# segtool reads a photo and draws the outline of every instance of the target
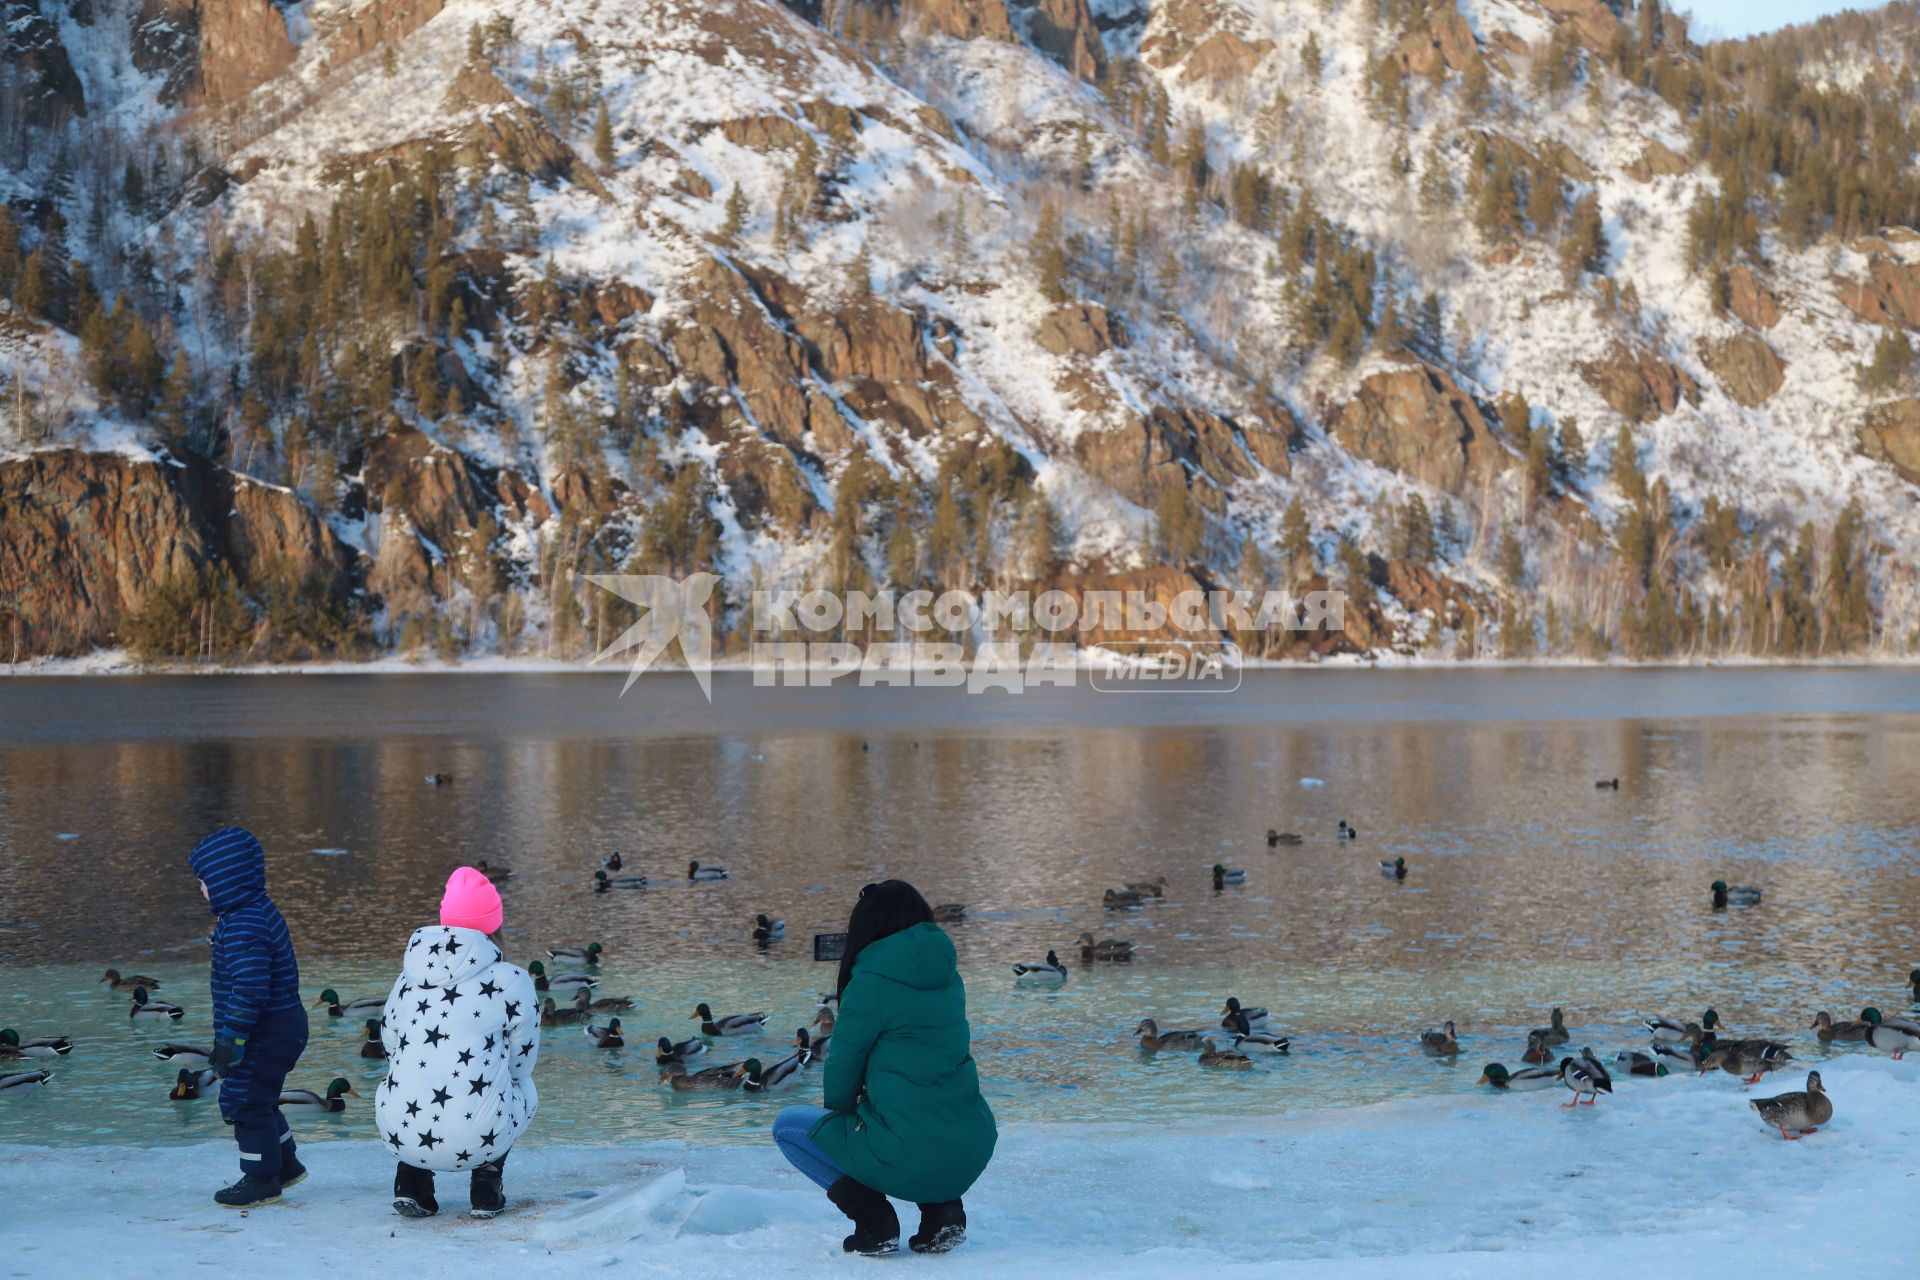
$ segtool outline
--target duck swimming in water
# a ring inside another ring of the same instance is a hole
[[[1212,877],[1214,888],[1218,890],[1226,887],[1243,885],[1248,877],[1245,869],[1229,867],[1223,864],[1215,864],[1212,869]]]
[[[138,974],[123,977],[118,970],[109,968],[99,983],[109,984],[112,990],[130,990],[143,987],[153,992],[162,988],[159,980]]]
[[[1288,846],[1303,844],[1303,836],[1299,833],[1279,831],[1275,829],[1269,829],[1267,833],[1267,843],[1269,847]]]
[[[178,1021],[184,1017],[184,1010],[179,1006],[163,1002],[152,1001],[144,987],[136,987],[133,992],[129,1016],[130,1020],[138,1022]]]
[[[1379,865],[1380,874],[1384,877],[1391,878],[1402,881],[1407,877],[1408,868],[1404,857],[1398,857],[1392,860],[1380,860]]]
[[[14,1028],[0,1029],[0,1057],[13,1056],[20,1058],[50,1058],[64,1056],[71,1052],[72,1046],[71,1038],[66,1036],[38,1037],[22,1041]]]
[[[1139,1037],[1140,1048],[1148,1052],[1169,1051],[1191,1051],[1206,1047],[1207,1033],[1198,1029],[1170,1030],[1162,1034],[1153,1019],[1144,1019],[1137,1026],[1133,1034]]]
[[[1017,962],[1012,965],[1012,969],[1017,979],[1032,982],[1065,982],[1068,976],[1067,970],[1059,960],[1055,952],[1050,950],[1043,962]]]
[[[1530,1065],[1552,1065],[1555,1060],[1554,1055],[1545,1038],[1542,1029],[1529,1032],[1526,1046],[1522,1056],[1523,1063]]]
[[[1816,1038],[1824,1043],[1854,1041],[1865,1041],[1868,1023],[1849,1020],[1835,1021],[1828,1011],[1820,1011],[1809,1029],[1816,1031]]]
[[[725,868],[705,865],[693,860],[689,865],[687,880],[694,882],[712,882],[726,880],[730,877]]]
[[[663,1036],[657,1041],[656,1065],[663,1067],[678,1065],[683,1067],[707,1053],[709,1047],[705,1041],[700,1039],[690,1039],[676,1043],[672,1042],[669,1037]]]
[[[1133,945],[1130,941],[1110,938],[1096,941],[1091,932],[1083,932],[1077,941],[1082,960],[1097,960],[1119,962],[1132,959]]]
[[[584,1029],[586,1037],[597,1048],[610,1049],[624,1047],[624,1042],[620,1020],[613,1017],[606,1026],[589,1025]]]
[[[205,1091],[213,1088],[218,1082],[218,1073],[209,1068],[201,1069],[181,1068],[169,1093],[169,1099],[174,1101],[193,1100],[199,1099]]]
[[[364,1024],[365,1038],[360,1050],[360,1058],[372,1060],[385,1060],[389,1056],[381,1039],[382,1018],[370,1018]]]
[[[1550,1023],[1548,1027],[1539,1029],[1534,1033],[1542,1036],[1547,1044],[1554,1045],[1567,1043],[1571,1036],[1565,1026],[1563,1011],[1560,1007],[1554,1007],[1550,1014]]]
[[[1454,1021],[1448,1020],[1440,1028],[1428,1029],[1421,1034],[1420,1043],[1422,1050],[1430,1056],[1453,1056],[1458,1054],[1459,1048]]]
[[[707,1003],[701,1002],[691,1016],[701,1022],[701,1034],[711,1037],[720,1037],[745,1034],[758,1031],[767,1023],[767,1015],[763,1013],[739,1014],[716,1018]]]
[[[1762,890],[1752,886],[1729,886],[1724,880],[1716,880],[1711,886],[1712,904],[1715,909],[1724,909],[1730,906],[1740,908],[1758,905],[1762,899]]]
[[[284,1089],[279,1096],[278,1105],[282,1111],[306,1113],[339,1113],[345,1110],[347,1096],[360,1097],[349,1081],[343,1078],[335,1078],[328,1086],[324,1095],[305,1089]]]

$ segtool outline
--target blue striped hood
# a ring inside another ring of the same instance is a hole
[[[266,894],[266,875],[264,851],[257,838],[245,829],[228,826],[202,839],[190,857],[190,866],[194,874],[207,885],[209,903],[214,914],[222,916]]]

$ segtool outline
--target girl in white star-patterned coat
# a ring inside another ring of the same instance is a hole
[[[500,896],[484,875],[464,866],[449,877],[437,925],[414,931],[403,959],[403,969],[386,1003],[380,1037],[388,1056],[388,1074],[376,1093],[375,1117],[381,1139],[398,1160],[393,1203],[397,1212],[413,1218],[436,1214],[433,1173],[469,1171],[471,1215],[490,1218],[505,1209],[501,1168],[512,1145],[529,1125],[539,1106],[533,1075],[538,1056],[539,1014],[534,986],[526,970],[506,962],[492,937],[503,922]]]

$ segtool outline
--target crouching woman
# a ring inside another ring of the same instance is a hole
[[[438,1212],[433,1173],[470,1171],[470,1216],[490,1218],[504,1210],[503,1166],[510,1149],[539,1108],[533,1073],[538,1058],[539,1014],[529,973],[505,961],[493,938],[503,923],[500,895],[480,872],[463,866],[448,880],[440,911],[440,924],[415,930],[403,958],[402,971],[386,1003],[380,1034],[389,1058],[389,1073],[377,1092],[375,1111],[380,1137],[397,1161],[393,1206],[404,1217],[428,1217]]]
[[[851,915],[838,981],[839,1011],[824,1066],[824,1108],[801,1106],[784,1109],[774,1121],[774,1140],[792,1164],[820,1187],[855,1226],[843,1249],[871,1256],[897,1252],[901,1225],[888,1197],[916,1202],[921,1210],[920,1228],[908,1243],[916,1253],[943,1253],[965,1240],[966,1219],[962,1198],[990,1161],[998,1137],[994,1117],[981,1093],[970,1045],[965,996],[951,939],[935,924],[927,901],[907,882],[891,880],[864,887]]]

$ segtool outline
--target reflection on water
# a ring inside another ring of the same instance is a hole
[[[0,1025],[83,1040],[48,1091],[0,1103],[0,1141],[159,1140],[220,1129],[213,1107],[164,1102],[167,1073],[138,1044],[206,1036],[205,911],[184,860],[198,834],[232,820],[261,834],[310,992],[383,993],[407,932],[432,918],[447,870],[475,857],[510,865],[507,945],[523,961],[549,943],[600,941],[609,949],[605,994],[634,994],[628,1040],[690,1033],[692,1004],[772,1012],[789,1037],[832,972],[810,962],[807,934],[840,927],[859,884],[893,873],[973,910],[953,931],[970,985],[978,1054],[996,1109],[1008,1120],[1189,1114],[1374,1100],[1400,1091],[1468,1088],[1483,1061],[1517,1058],[1521,1031],[1564,1004],[1579,1043],[1623,1047],[1638,1016],[1718,1008],[1735,1027],[1801,1032],[1815,1008],[1895,1003],[1920,951],[1910,862],[1920,781],[1920,681],[1901,671],[1252,673],[1240,694],[1154,697],[1066,690],[1008,700],[889,690],[755,690],[722,676],[710,709],[683,678],[644,679],[621,701],[617,676],[244,678],[0,682]],[[543,1140],[601,1141],[668,1130],[735,1138],[765,1125],[767,1103],[662,1094],[641,1049],[606,1055],[560,1028],[543,1055]],[[1136,1019],[1195,1026],[1229,994],[1271,1008],[1297,1048],[1249,1077],[1217,1079],[1177,1054],[1145,1059],[1127,1044]],[[1067,944],[1084,929],[1134,940],[1137,963],[1080,969],[1062,992],[1018,990],[1005,966]],[[120,997],[93,983],[106,964],[156,971],[190,1015],[179,1029],[129,1029]],[[730,867],[730,882],[593,896],[587,886],[603,852],[619,848],[630,872],[682,880],[688,860]],[[354,1025],[321,1028],[301,1077],[368,1079]],[[1410,1047],[1417,1029],[1452,1016],[1468,1049],[1458,1067],[1427,1062]],[[1103,888],[1165,873],[1168,899],[1139,912],[1101,912]],[[1706,886],[1714,877],[1765,886],[1766,905],[1751,912],[1708,912]],[[785,918],[792,941],[756,952],[746,934],[758,910]],[[1220,860],[1249,869],[1247,886],[1215,893],[1206,870]],[[1414,870],[1404,885],[1381,879],[1376,862],[1402,855]],[[1267,827],[1304,832],[1304,845],[1268,850]],[[1332,839],[1342,817],[1362,832],[1351,845]]]

